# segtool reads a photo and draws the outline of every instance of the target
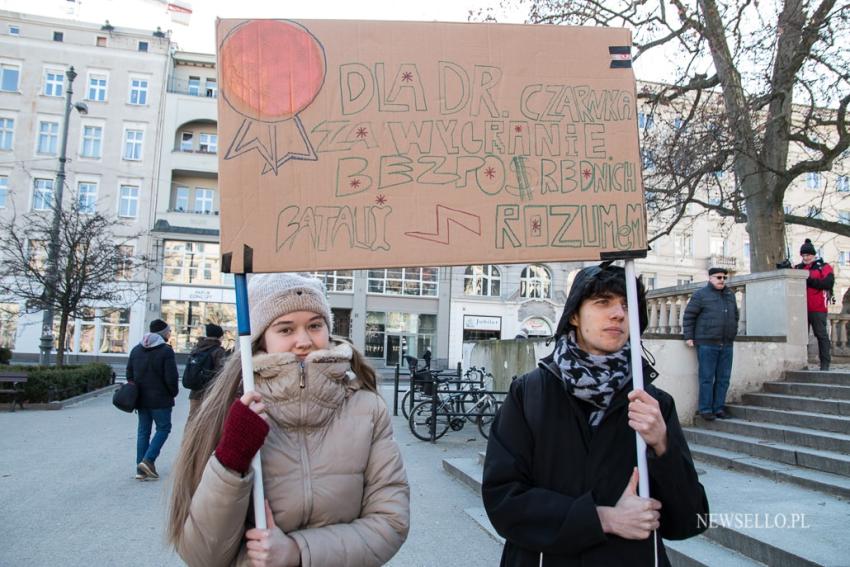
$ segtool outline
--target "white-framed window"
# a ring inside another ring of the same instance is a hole
[[[116,247],[116,279],[127,280],[132,279],[133,271],[133,264],[132,259],[135,253],[135,247],[131,244],[121,244]]]
[[[84,214],[93,214],[96,212],[97,190],[97,183],[92,181],[79,181],[77,187],[78,208],[80,212]]]
[[[654,273],[643,273],[641,276],[643,282],[646,290],[652,290],[656,288],[657,284],[657,275]]]
[[[139,198],[139,186],[121,184],[119,191],[118,216],[125,218],[137,218],[138,214]]]
[[[8,190],[9,180],[7,175],[0,175],[0,209],[5,208],[8,194]]]
[[[353,270],[336,270],[325,272],[309,272],[310,275],[322,280],[328,292],[349,292],[353,291]]]
[[[36,153],[54,155],[57,153],[59,126],[58,122],[43,120],[39,121]]]
[[[12,150],[14,141],[14,118],[6,117],[0,117],[0,150]]]
[[[368,292],[391,295],[428,296],[436,297],[438,292],[438,268],[396,268],[368,270]]]
[[[131,77],[130,81],[129,98],[129,104],[134,105],[147,105],[148,89],[149,82],[147,78],[135,77]]]
[[[193,152],[193,140],[194,136],[193,132],[183,131],[185,132],[181,132],[180,151],[185,152]]]
[[[102,143],[103,129],[101,126],[89,125],[84,125],[82,129],[81,157],[92,158],[98,159],[102,157]]]
[[[206,97],[211,98],[217,98],[217,80],[214,78],[206,78],[205,83],[205,91]]]
[[[551,298],[551,275],[549,271],[545,266],[539,265],[529,265],[522,270],[520,280],[520,295],[524,298]]]
[[[48,257],[48,250],[47,241],[43,240],[29,239],[27,242],[27,256],[31,267],[36,270],[41,270],[46,266]]]
[[[693,257],[694,253],[694,246],[693,235],[688,232],[684,233],[677,235],[674,241],[675,243],[675,255],[679,257]]]
[[[839,192],[850,192],[850,176],[846,175],[839,175],[836,180],[836,190]]]
[[[207,153],[217,153],[217,134],[204,133],[200,133],[199,138],[199,151]]]
[[[190,76],[188,80],[188,94],[195,96],[200,96],[200,77]]]
[[[8,31],[9,35],[18,36],[20,35],[20,28],[18,25],[14,25],[10,24],[8,27]]]
[[[103,102],[107,100],[108,80],[108,74],[101,72],[90,72],[88,75],[88,80],[87,99],[93,101]]]
[[[44,72],[44,87],[43,92],[44,96],[59,97],[63,96],[65,74],[63,70],[54,68],[46,68]]]
[[[497,267],[490,265],[472,265],[465,268],[464,281],[464,294],[476,296],[489,296],[496,297],[500,296],[500,285],[501,279],[500,272]]]
[[[693,277],[690,275],[678,275],[677,278],[677,286],[683,286],[688,285],[693,282]]]
[[[743,244],[743,249],[742,256],[745,262],[750,260],[750,242],[748,241],[744,241]]]
[[[0,91],[13,92],[18,92],[19,88],[19,82],[21,70],[20,64],[5,62],[0,62]]]
[[[127,353],[130,347],[129,342],[130,310],[126,309],[117,308],[109,311],[104,310],[104,314],[101,320],[101,341],[99,351],[102,353]]]
[[[175,188],[175,193],[174,210],[181,212],[187,212],[189,209],[189,197],[190,191],[189,187],[183,186],[179,186]]]
[[[202,213],[209,214],[213,211],[214,191],[213,189],[195,187],[194,204],[194,213]]]
[[[50,210],[54,196],[54,180],[49,178],[34,178],[33,210]]]
[[[817,189],[821,188],[822,184],[822,174],[819,172],[808,172],[806,176],[806,182],[807,188],[812,189]]]
[[[124,146],[123,159],[128,160],[137,161],[142,159],[144,130],[138,129],[128,129],[125,130],[124,137]]]

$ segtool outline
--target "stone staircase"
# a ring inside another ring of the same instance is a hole
[[[694,425],[684,430],[702,482],[708,494],[713,523],[703,535],[684,541],[665,541],[673,567],[732,567],[780,565],[784,567],[850,566],[850,427],[850,370],[828,372],[788,371],[781,382],[765,384],[762,392],[744,395],[740,403],[728,405],[732,419],[709,422],[698,419]],[[442,463],[445,470],[480,493],[482,455],[468,459],[447,459]],[[469,516],[498,539],[482,508],[466,510]]]

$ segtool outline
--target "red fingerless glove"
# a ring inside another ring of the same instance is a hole
[[[249,470],[252,458],[262,446],[265,438],[269,431],[269,425],[257,414],[237,399],[230,407],[225,421],[221,438],[215,450],[215,454],[222,465],[234,471],[244,474]]]

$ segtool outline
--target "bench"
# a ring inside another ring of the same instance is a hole
[[[0,370],[0,394],[6,394],[11,396],[11,411],[14,412],[16,402],[23,410],[23,404],[24,386],[27,381],[28,372],[20,371],[4,371]]]

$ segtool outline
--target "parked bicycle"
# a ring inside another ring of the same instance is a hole
[[[483,437],[488,438],[491,425],[497,411],[501,404],[492,394],[473,390],[463,390],[440,395],[435,408],[433,399],[421,402],[414,407],[409,418],[410,431],[418,438],[427,441],[431,441],[431,428],[433,422],[435,433],[435,439],[442,437],[450,428],[454,431],[461,431],[467,421],[475,423]]]

